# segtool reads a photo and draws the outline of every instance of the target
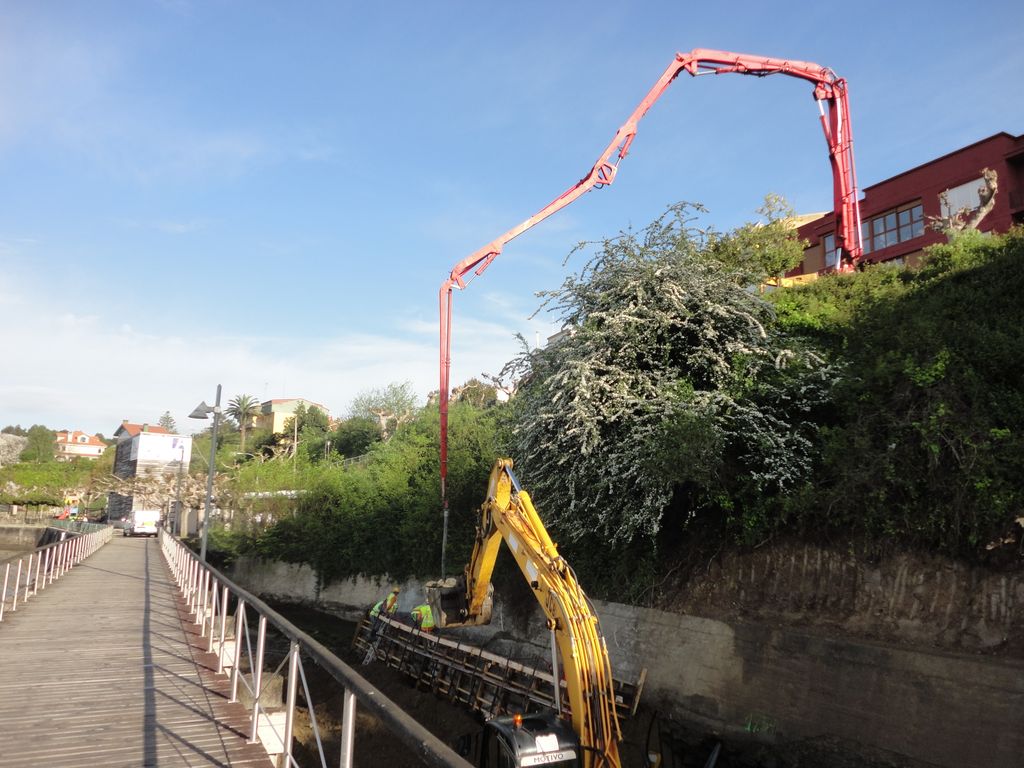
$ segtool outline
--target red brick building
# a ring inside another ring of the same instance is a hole
[[[1014,223],[1024,223],[1024,137],[1001,132],[863,189],[861,208],[864,263],[885,262],[914,265],[924,247],[944,240],[944,236],[928,227],[931,218],[949,214],[940,203],[940,194],[945,192],[952,210],[978,207],[978,189],[983,186],[982,169],[989,168],[997,172],[998,186],[994,208],[980,223],[979,230],[1004,232]],[[802,263],[786,276],[791,277],[812,274],[835,266],[834,214],[829,213],[797,228],[800,237],[809,242]]]

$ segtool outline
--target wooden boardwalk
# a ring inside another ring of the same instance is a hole
[[[12,613],[6,613],[0,626],[0,767],[92,768],[154,766],[273,766],[261,745],[247,743],[249,717],[242,705],[229,703],[229,683],[225,676],[216,674],[216,657],[206,653],[154,539],[124,539],[119,536]]]

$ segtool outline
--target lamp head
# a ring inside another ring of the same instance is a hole
[[[206,415],[214,410],[214,407],[209,406],[203,401],[189,414],[189,418],[206,420],[208,416]]]

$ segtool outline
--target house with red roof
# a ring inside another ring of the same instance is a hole
[[[56,432],[56,460],[65,462],[80,459],[95,460],[102,456],[108,446],[96,436],[77,430],[65,430]]]

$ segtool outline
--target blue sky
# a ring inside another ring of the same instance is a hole
[[[422,396],[437,386],[437,291],[452,265],[543,206],[584,174],[675,53],[702,46],[829,65],[849,82],[859,183],[863,187],[996,132],[1024,133],[1024,44],[1017,3],[999,0],[970,13],[959,3],[765,3],[601,2],[274,3],[224,0],[6,3],[0,33],[0,345],[5,352],[0,387],[0,422],[112,433],[122,418],[154,422],[167,409],[187,428],[186,414],[222,382],[226,399],[243,392],[262,398],[301,396],[324,403],[341,416],[357,392],[408,379]],[[800,213],[831,207],[831,176],[809,84],[793,78],[683,77],[648,114],[613,187],[590,194],[511,244],[484,276],[456,296],[453,382],[498,369],[516,352],[515,332],[532,340],[556,330],[551,317],[528,318],[537,306],[536,291],[554,288],[578,262],[562,263],[573,244],[646,224],[673,201],[700,201],[709,208],[707,223],[723,230],[752,218],[765,193],[782,193]]]

